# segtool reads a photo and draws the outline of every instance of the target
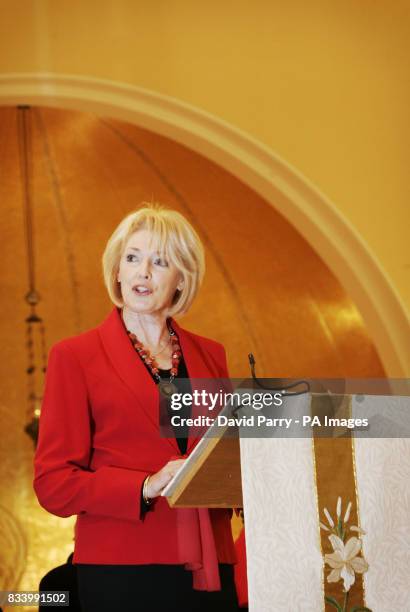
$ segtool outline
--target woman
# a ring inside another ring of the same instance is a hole
[[[77,568],[80,598],[84,612],[119,610],[188,611],[237,610],[232,564],[236,561],[230,525],[231,511],[223,509],[171,509],[161,492],[177,471],[198,440],[192,437],[161,438],[159,427],[169,412],[169,384],[178,386],[189,378],[222,378],[228,376],[224,348],[215,341],[201,337],[181,328],[172,317],[188,310],[201,284],[204,270],[203,248],[197,234],[181,214],[157,207],[145,207],[125,217],[108,241],[103,257],[104,279],[114,308],[102,324],[77,336],[57,342],[50,351],[35,462],[34,488],[40,504],[51,513],[64,517],[76,514],[74,563]]]

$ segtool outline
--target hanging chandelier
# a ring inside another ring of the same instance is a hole
[[[24,297],[29,309],[29,313],[25,320],[26,327],[27,379],[27,409],[25,431],[36,444],[38,439],[39,419],[47,357],[46,353],[45,330],[44,322],[37,312],[37,308],[41,298],[36,286],[35,247],[35,237],[33,213],[32,174],[32,129],[32,112],[30,106],[18,106],[17,111],[17,123],[19,150],[20,168],[23,198],[23,213],[26,247],[28,279],[28,290]]]

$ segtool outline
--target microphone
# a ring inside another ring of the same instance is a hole
[[[256,375],[256,369],[255,371],[256,362],[253,354],[249,352],[248,357],[249,363],[250,365],[252,378],[257,385],[261,388],[265,390],[274,391],[280,392],[282,396],[295,396],[304,394],[310,392],[310,383],[306,380],[299,380],[286,385],[278,386],[268,386],[262,383],[260,379]],[[290,389],[294,389],[301,386],[304,386],[304,388],[296,391],[287,391]],[[281,379],[275,379],[279,381]]]

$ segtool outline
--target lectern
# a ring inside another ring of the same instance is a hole
[[[240,449],[238,436],[227,436],[227,430],[223,430],[220,437],[207,436],[202,439],[176,476],[163,493],[171,507],[197,507],[220,508],[235,508],[243,506],[240,460]]]
[[[317,416],[322,421],[324,395],[313,393],[287,399],[282,413],[292,420],[292,426],[285,430],[276,429],[267,437],[247,437],[243,430],[240,438],[204,436],[165,491],[170,504],[176,507],[244,507],[250,612],[305,612],[332,611],[337,607],[348,612],[369,608],[375,612],[409,609],[410,585],[408,570],[410,563],[410,396],[345,394],[335,403],[332,417],[341,425],[332,429],[332,437],[321,435],[308,425],[302,431],[303,415]],[[350,587],[346,602],[343,567],[334,567],[338,546],[343,558],[355,568],[355,582]],[[369,429],[348,430],[350,419],[365,419],[369,421]],[[337,531],[341,536],[340,541],[334,538]]]

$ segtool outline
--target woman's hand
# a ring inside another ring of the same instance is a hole
[[[160,470],[156,473],[150,476],[146,489],[146,496],[150,499],[157,497],[162,491],[173,477],[185,461],[185,459],[179,459],[170,461]]]

